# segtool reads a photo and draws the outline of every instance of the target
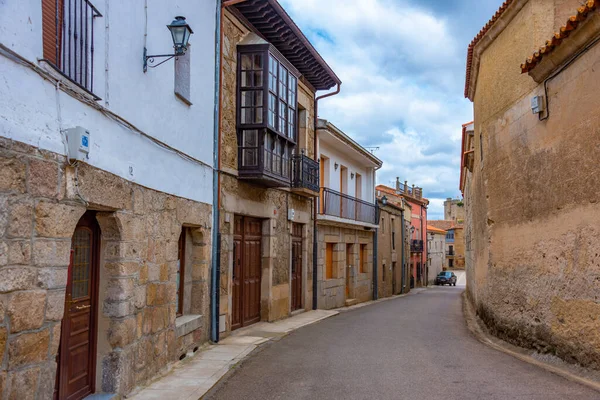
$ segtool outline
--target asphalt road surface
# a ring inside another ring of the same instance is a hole
[[[476,399],[600,399],[600,393],[492,349],[477,341],[467,330],[462,313],[461,293],[465,287],[445,287],[432,288],[404,297],[382,302],[344,313],[299,330],[255,353],[206,396],[211,399]]]

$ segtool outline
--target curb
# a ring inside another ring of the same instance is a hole
[[[518,347],[510,344],[488,333],[487,329],[483,323],[477,316],[471,304],[467,299],[466,290],[461,294],[463,305],[463,313],[468,330],[482,343],[496,350],[514,357],[524,362],[531,364],[569,380],[583,385],[600,392],[600,381],[582,376],[575,373],[567,367],[560,366],[541,361],[528,354],[531,350]]]

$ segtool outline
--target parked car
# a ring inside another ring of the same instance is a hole
[[[443,271],[438,274],[435,279],[434,284],[437,285],[447,285],[445,284],[456,286],[457,277],[453,272],[449,271]]]

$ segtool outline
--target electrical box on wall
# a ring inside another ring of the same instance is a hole
[[[531,105],[532,113],[534,114],[538,114],[543,112],[544,110],[544,97],[542,96],[533,96],[531,100]]]
[[[78,127],[66,129],[66,134],[68,149],[68,157],[70,161],[76,160],[79,161],[84,161],[89,158],[90,144],[90,132],[83,127],[77,126]]]
[[[293,209],[288,209],[288,220],[290,221],[294,221],[295,215],[295,210]]]

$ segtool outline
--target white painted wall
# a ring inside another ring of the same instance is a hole
[[[94,93],[103,99],[97,103],[126,120],[145,133],[200,161],[192,162],[156,144],[63,92],[31,70],[0,55],[0,135],[64,155],[65,148],[60,130],[79,125],[90,131],[92,146],[88,163],[127,179],[130,162],[134,165],[135,182],[153,189],[207,203],[212,203],[212,176],[214,111],[216,0],[175,0],[169,1],[147,0],[148,54],[164,54],[173,52],[171,36],[166,26],[178,15],[184,15],[195,33],[191,37],[191,107],[174,96],[174,59],[143,74],[142,59],[146,21],[144,0],[91,0],[103,15],[95,21]],[[0,43],[35,64],[43,58],[41,0],[0,0]]]
[[[428,279],[431,284],[437,275],[442,271],[445,263],[445,254],[446,250],[445,239],[445,234],[429,233],[427,234],[432,236],[433,240],[429,242],[428,254],[430,261],[429,269],[428,274]]]
[[[325,141],[320,141],[319,146],[319,155],[328,159],[323,168],[324,174],[324,183],[326,187],[336,191],[341,192],[341,166],[347,167],[348,171],[346,180],[347,194],[353,197],[356,197],[356,173],[361,174],[361,179],[362,195],[359,199],[374,203],[375,197],[375,169],[367,165],[371,164],[367,158],[361,163],[352,158],[348,157],[347,152],[353,150],[351,147],[346,145],[341,142],[338,146],[333,146]],[[335,163],[339,164],[337,170],[335,168]],[[319,135],[328,134],[320,131]],[[355,175],[352,179],[352,173]]]

